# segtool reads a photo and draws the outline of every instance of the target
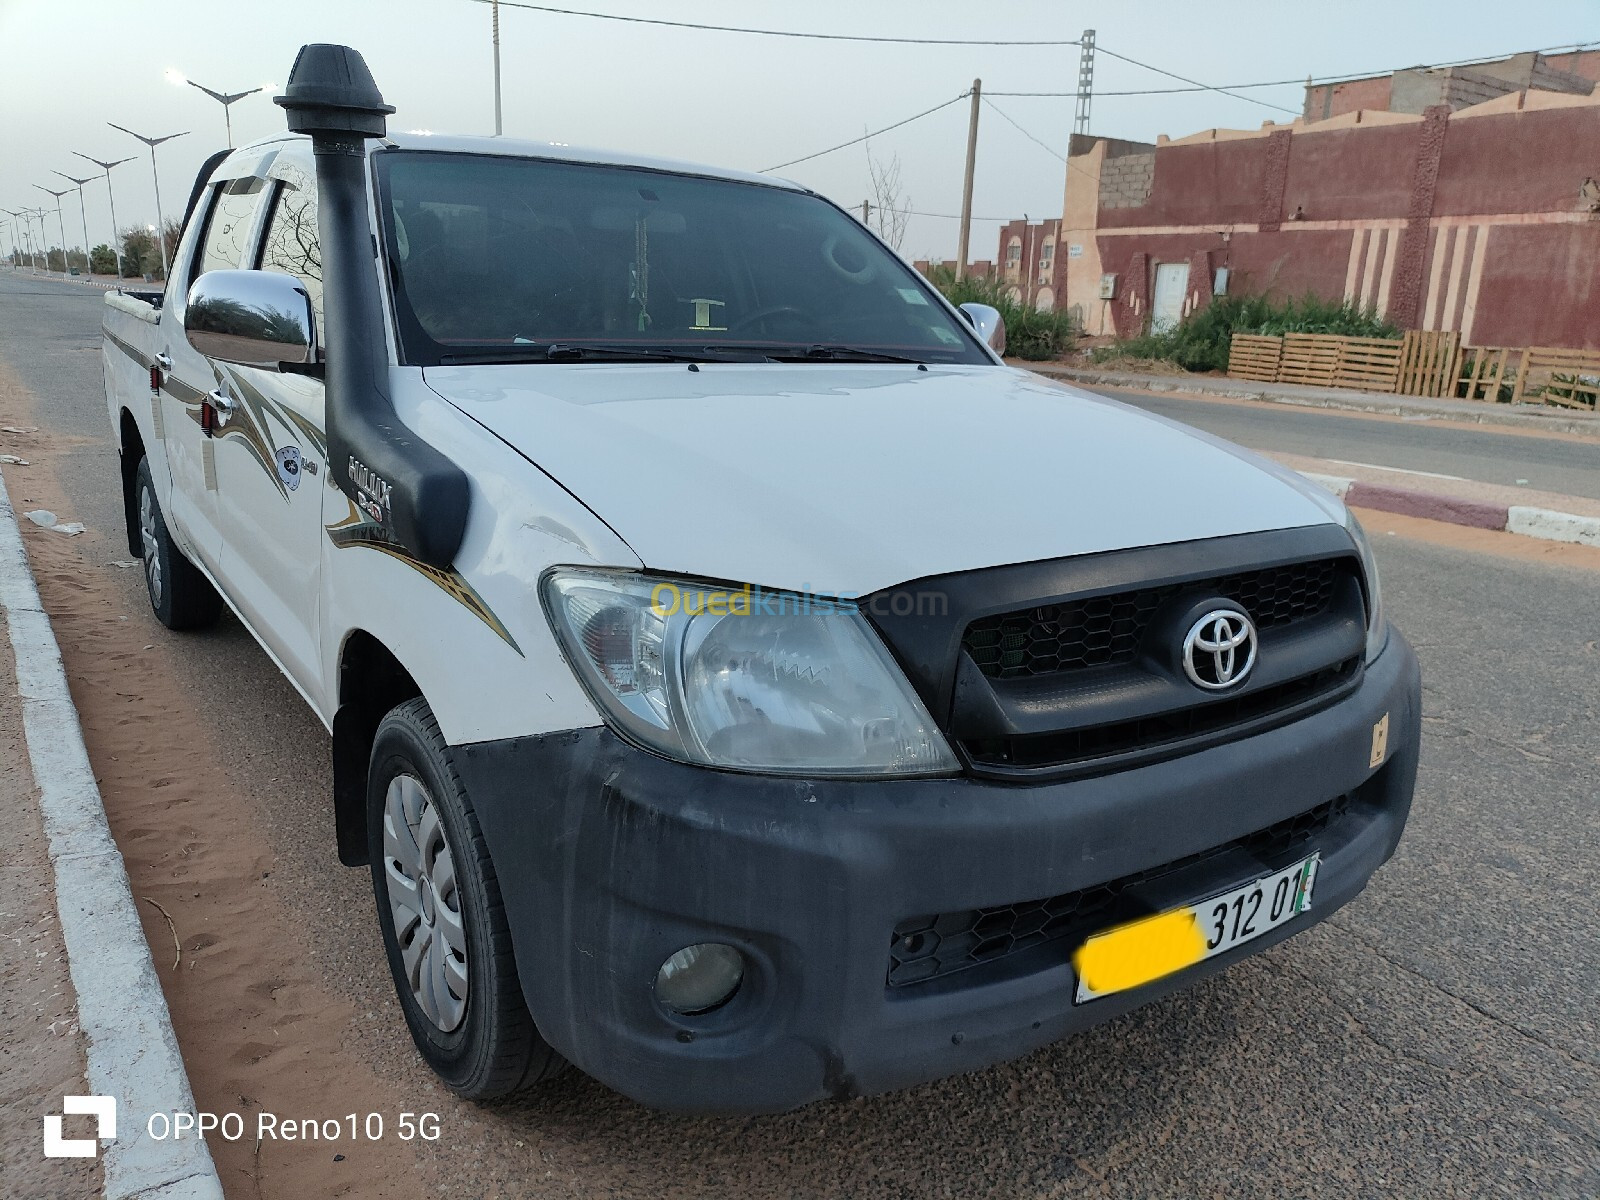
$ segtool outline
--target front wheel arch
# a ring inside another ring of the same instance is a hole
[[[342,646],[338,674],[338,704],[332,724],[334,813],[338,856],[343,865],[357,867],[369,865],[367,785],[370,754],[377,730],[384,717],[400,704],[423,695],[422,690],[394,653],[371,633],[358,628],[347,635]]]

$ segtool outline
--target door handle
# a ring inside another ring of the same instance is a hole
[[[219,426],[227,424],[235,409],[235,402],[223,389],[219,388],[208,393],[207,400],[216,413],[216,421]]]
[[[164,373],[170,373],[173,367],[173,360],[166,353],[158,353],[155,357],[155,365]]]

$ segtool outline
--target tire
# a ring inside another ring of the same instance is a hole
[[[471,803],[429,706],[418,697],[396,707],[382,720],[375,736],[368,774],[368,833],[372,881],[385,950],[402,1010],[419,1053],[452,1091],[469,1100],[489,1100],[555,1077],[566,1063],[540,1036],[523,998],[497,878]]]
[[[148,458],[142,458],[136,473],[134,515],[137,526],[135,533],[141,547],[147,592],[156,618],[171,630],[199,629],[215,623],[221,612],[222,600],[210,581],[193,565],[173,541],[157,499]]]

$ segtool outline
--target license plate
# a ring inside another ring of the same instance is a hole
[[[1125,924],[1090,937],[1073,957],[1078,979],[1075,1003],[1081,1003],[1148,983],[1243,944],[1293,919],[1309,909],[1320,856],[1315,854],[1288,867],[1200,902]]]

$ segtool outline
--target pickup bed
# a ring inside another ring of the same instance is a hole
[[[386,133],[388,108],[354,50],[307,46],[282,97],[290,132],[216,157],[199,179],[165,293],[107,297],[104,356],[109,413],[120,447],[130,550],[142,558],[155,616],[172,630],[203,628],[230,607],[332,731],[338,858],[370,869],[387,957],[418,1052],[462,1096],[501,1096],[573,1064],[643,1103],[684,1110],[774,1111],[975,1070],[1128,1011],[1304,929],[1356,895],[1400,839],[1417,771],[1420,681],[1415,656],[1383,616],[1376,570],[1360,527],[1336,498],[1237,447],[1003,365],[1003,325],[994,309],[953,306],[845,212],[798,185],[762,176],[538,143]]]

